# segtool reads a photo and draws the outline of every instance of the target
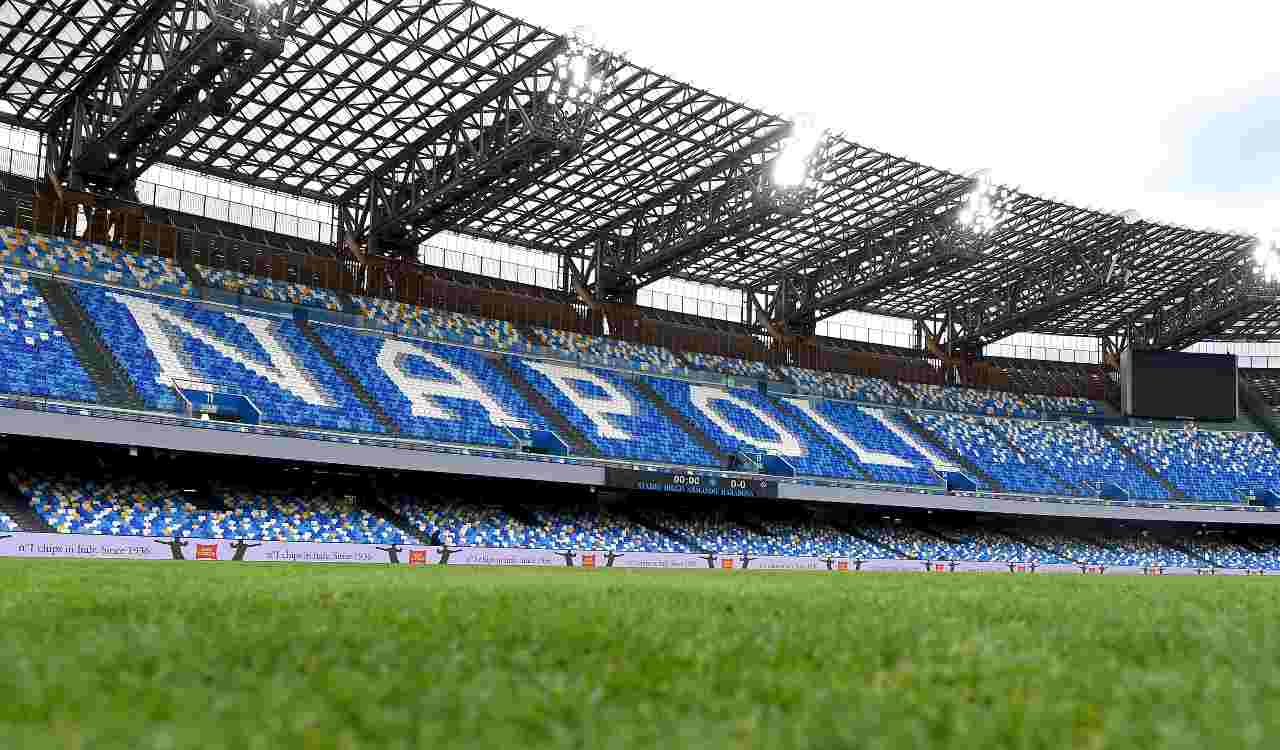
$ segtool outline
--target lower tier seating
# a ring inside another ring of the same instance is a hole
[[[68,476],[54,477],[13,474],[10,478],[29,501],[32,509],[56,530],[63,533],[326,542],[379,543],[392,544],[410,542],[398,528],[358,507],[354,501],[323,492],[261,491],[232,487],[214,493],[223,509],[210,509],[208,501],[196,501],[193,496],[167,483],[134,479],[80,480]]]

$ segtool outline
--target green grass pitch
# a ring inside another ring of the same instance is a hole
[[[1280,741],[1280,604],[1276,580],[1119,577],[587,570],[0,560],[0,748],[254,749],[305,748],[931,748],[1275,748]]]

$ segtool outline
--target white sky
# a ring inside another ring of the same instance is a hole
[[[656,71],[782,115],[813,111],[823,124],[870,146],[958,172],[990,167],[995,180],[1038,194],[1117,212],[1133,207],[1149,219],[1253,233],[1280,229],[1280,2],[1122,0],[927,2],[660,0],[487,0],[496,7],[560,33],[585,24],[601,43]]]

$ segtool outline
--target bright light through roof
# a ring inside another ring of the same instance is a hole
[[[809,115],[796,118],[790,135],[785,139],[781,153],[774,163],[773,176],[775,186],[782,188],[804,187],[811,175],[812,160],[820,144],[824,134],[816,125],[815,119]]]

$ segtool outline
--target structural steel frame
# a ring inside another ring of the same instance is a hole
[[[760,216],[702,210],[696,222],[679,212],[713,205],[717,189],[731,191],[760,176],[776,155],[787,121],[620,59],[582,143],[483,186],[468,170],[510,164],[500,155],[463,161],[451,178],[466,182],[466,209],[430,215],[431,191],[370,201],[380,177],[398,173],[401,187],[429,176],[442,144],[457,146],[485,132],[499,146],[502,120],[526,111],[537,81],[555,73],[552,59],[565,37],[467,0],[299,0],[283,50],[237,92],[239,106],[206,113],[156,157],[165,164],[345,207],[345,233],[369,235],[376,207],[389,227],[407,218],[414,240],[444,230],[565,256],[565,288],[619,297],[663,275],[740,290],[752,322],[775,333],[806,333],[823,317],[851,308],[914,320],[957,348],[972,348],[1018,330],[1113,339],[1132,329],[1138,310],[1171,322],[1154,339],[1171,346],[1206,337],[1274,337],[1280,330],[1280,309],[1255,294],[1208,325],[1188,313],[1184,285],[1247,254],[1253,238],[1141,221],[1135,229],[1116,215],[1016,192],[1004,221],[979,241],[948,225],[972,178],[912,161],[834,135],[828,143],[824,173],[814,195],[800,211]],[[83,84],[148,4],[142,0],[9,0],[0,24],[0,122],[43,131],[54,121],[63,93]],[[669,252],[644,262],[645,243]]]

